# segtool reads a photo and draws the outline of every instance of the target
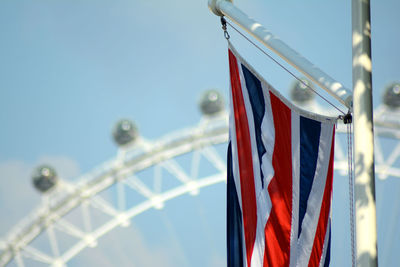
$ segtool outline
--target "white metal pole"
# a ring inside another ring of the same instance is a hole
[[[276,37],[259,23],[254,20],[233,5],[231,0],[209,0],[208,3],[209,7],[213,13],[219,16],[226,16],[241,27],[250,34],[267,47],[273,51],[279,56],[306,76],[326,91],[343,104],[350,109],[352,108],[352,92],[320,69]]]
[[[355,188],[355,202],[357,258],[357,266],[368,267],[374,267],[378,266],[377,247],[376,213],[375,192],[374,151],[373,121],[372,90],[371,34],[370,15],[370,0],[352,0],[352,35],[353,57],[353,74],[354,128]]]

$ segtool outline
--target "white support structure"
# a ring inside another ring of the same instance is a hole
[[[319,86],[348,108],[352,110],[352,92],[313,64],[274,35],[259,23],[251,18],[233,5],[231,0],[209,0],[208,5],[212,12],[218,16],[225,16],[237,24],[263,44],[274,52],[288,63],[294,67]]]

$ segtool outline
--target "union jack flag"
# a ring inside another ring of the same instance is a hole
[[[334,136],[336,119],[306,112],[296,107],[285,99],[256,73],[238,54],[230,44],[229,49],[229,59],[231,90],[230,103],[231,107],[230,122],[230,139],[228,148],[227,211],[227,245],[228,267],[239,266],[328,266],[330,258],[330,235],[331,221],[330,214],[332,191],[334,148]]]

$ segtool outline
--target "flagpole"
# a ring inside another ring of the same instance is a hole
[[[274,35],[259,23],[251,18],[246,14],[232,4],[232,0],[209,0],[208,5],[213,13],[218,16],[225,16],[241,27],[263,44],[274,52],[288,63],[294,67],[319,86],[330,94],[344,105],[351,110],[352,108],[352,92],[313,64]]]
[[[352,0],[352,33],[353,55],[353,88],[354,132],[355,182],[355,198],[356,236],[357,266],[368,267],[374,267],[378,266],[377,253],[376,207],[375,198],[374,148],[373,123],[372,94],[371,34],[370,13],[370,0]]]

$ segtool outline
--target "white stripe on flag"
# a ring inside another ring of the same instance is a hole
[[[263,237],[263,245],[262,258],[264,261],[265,247],[265,228],[271,211],[272,205],[271,199],[269,195],[268,188],[271,181],[274,176],[275,172],[272,164],[273,152],[275,144],[275,128],[273,120],[273,116],[268,85],[262,82],[261,84],[263,92],[264,101],[265,105],[265,111],[261,126],[261,138],[266,151],[262,157],[261,168],[263,174],[264,184],[264,189],[260,193],[257,198],[258,206],[262,206],[262,212],[259,217],[259,227]]]
[[[291,231],[290,252],[290,267],[295,266],[297,255],[297,248],[298,234],[299,216],[300,180],[300,117],[297,113],[292,110],[291,114],[292,124],[292,173],[292,212]]]
[[[275,143],[275,128],[273,120],[273,116],[270,98],[269,86],[263,82],[262,84],[264,100],[265,104],[265,112],[262,123],[261,135],[262,139],[266,152],[262,158],[262,166],[261,166],[264,177],[264,191],[266,202],[267,200],[266,206],[268,207],[267,212],[264,219],[264,228],[269,216],[270,210],[272,205],[268,190],[267,190],[270,183],[275,173],[272,163],[273,154]]]
[[[248,93],[248,92],[240,60],[238,60],[238,65],[239,73],[243,97],[246,109],[246,112],[250,135],[253,168],[254,176],[255,194],[257,202],[257,215],[265,214],[266,211],[264,205],[260,205],[259,200],[259,196],[262,191],[261,176],[260,169],[260,165],[256,137],[255,139],[256,134],[254,122],[254,117],[252,108]],[[260,216],[257,216],[257,222],[256,237],[252,256],[251,261],[251,266],[262,266],[264,253],[265,240],[264,233],[264,229],[262,225],[260,225]]]

